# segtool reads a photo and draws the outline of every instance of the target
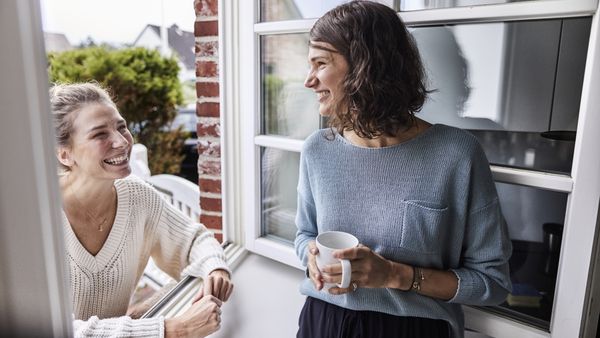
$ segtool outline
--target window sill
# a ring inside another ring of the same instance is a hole
[[[153,305],[141,318],[150,318],[159,316],[163,316],[169,318],[176,316],[186,310],[190,305],[193,298],[202,284],[202,278],[187,276],[180,281],[166,294]],[[243,258],[247,252],[243,247],[235,244],[224,245],[224,251],[228,265],[233,271],[236,266]]]

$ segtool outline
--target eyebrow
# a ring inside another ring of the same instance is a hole
[[[319,49],[322,50],[327,51],[331,53],[335,53],[340,54],[339,51],[325,47],[324,47],[320,45],[316,45],[311,42],[309,42],[309,48]]]
[[[314,56],[310,58],[310,62],[313,62],[319,59],[324,59],[331,62],[332,58],[328,56],[317,55],[319,56]]]
[[[87,131],[87,134],[93,133],[95,131],[103,129],[108,127],[108,125],[106,124],[100,124],[102,125],[98,125],[91,128]],[[115,121],[117,125],[126,124],[125,120],[124,119],[120,119]]]

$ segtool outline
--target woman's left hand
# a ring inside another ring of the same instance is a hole
[[[370,288],[383,288],[388,286],[388,280],[393,268],[393,263],[360,243],[358,247],[334,251],[333,256],[338,259],[345,259],[350,260],[352,272],[351,285],[347,288],[332,287],[328,291],[333,294],[342,294],[354,291],[354,282],[357,287]],[[341,264],[334,264],[326,266],[322,270],[324,282],[333,283],[340,283],[342,274]]]
[[[199,300],[206,295],[212,295],[224,302],[228,300],[232,292],[234,285],[230,279],[230,275],[227,271],[218,269],[211,272],[204,281],[204,285],[193,299],[192,304]]]

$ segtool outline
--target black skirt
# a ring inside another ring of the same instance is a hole
[[[450,327],[448,321],[418,317],[403,317],[372,311],[356,311],[343,308],[308,296],[299,318],[299,329],[296,338],[450,338]]]

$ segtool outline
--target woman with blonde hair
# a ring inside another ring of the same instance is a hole
[[[63,201],[63,226],[72,297],[75,335],[79,337],[130,336],[159,337],[204,337],[219,329],[220,323],[220,305],[230,297],[233,286],[221,246],[203,225],[191,221],[167,202],[148,184],[130,174],[129,161],[133,140],[126,123],[106,90],[93,83],[55,84],[50,90],[50,98],[57,140],[56,154],[62,171],[59,180]],[[126,315],[131,297],[150,257],[154,260],[159,267],[176,280],[185,275],[204,278],[204,286],[199,292],[190,308],[180,316],[167,319],[163,318],[133,319]]]

